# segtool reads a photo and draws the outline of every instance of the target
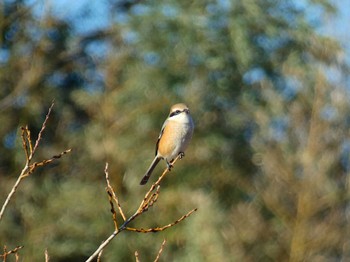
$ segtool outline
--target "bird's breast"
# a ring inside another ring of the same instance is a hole
[[[169,121],[165,127],[161,138],[160,139],[158,147],[158,154],[164,158],[166,158],[169,160],[174,159],[180,152],[184,152],[192,136],[193,130],[193,125],[192,121],[186,122],[173,121]]]

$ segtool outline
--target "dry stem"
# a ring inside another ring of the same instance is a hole
[[[0,258],[4,259],[1,261],[6,262],[7,256],[11,254],[14,254],[15,256],[15,260],[16,262],[19,261],[19,256],[17,252],[22,248],[24,247],[22,246],[18,246],[12,250],[8,251],[7,252],[7,248],[5,245],[3,250],[4,252],[4,253],[0,255]]]
[[[129,223],[133,221],[137,217],[148,210],[157,200],[159,196],[160,190],[160,184],[161,182],[169,171],[167,167],[162,174],[154,184],[150,188],[145,195],[139,207],[135,213],[127,219],[126,218],[119,203],[119,202],[109,181],[108,166],[107,162],[104,170],[107,184],[106,190],[108,194],[115,230],[97,249],[85,262],[90,262],[101,253],[103,249],[110,243],[112,239],[122,231],[126,230],[145,233],[162,231],[170,227],[174,226],[188,217],[194,212],[198,210],[196,208],[192,210],[177,220],[165,226],[147,229],[142,229],[128,227]],[[117,205],[120,213],[124,221],[122,225],[118,227],[117,219],[117,215],[116,211],[114,207],[113,200]],[[171,163],[174,164],[179,159],[180,155]],[[135,253],[136,261],[138,261],[138,255],[139,254]],[[163,245],[162,246],[159,255],[160,255]]]
[[[49,262],[50,257],[49,256],[48,251],[49,250],[45,249],[45,262]]]
[[[157,232],[162,231],[177,224],[188,217],[194,212],[197,211],[197,208],[195,208],[187,213],[177,220],[169,224],[162,227],[158,227],[146,229],[140,228],[141,229],[136,228],[126,227],[126,230],[140,233],[144,233]]]
[[[160,256],[163,250],[165,243],[166,245],[166,241],[164,238],[164,241],[162,243],[156,258],[154,262],[158,262],[160,258]]]
[[[99,253],[97,258],[97,262],[101,262],[102,252],[103,254],[103,248]]]
[[[44,129],[46,128],[46,125],[53,107],[54,103],[52,102],[44,121],[38,134],[38,136],[35,142],[34,147],[33,146],[31,138],[30,131],[27,126],[21,128],[22,132],[21,131],[22,146],[25,153],[26,159],[26,163],[19,176],[7,197],[1,209],[0,214],[0,222],[2,218],[6,208],[8,205],[12,197],[15,193],[21,181],[26,177],[32,174],[37,167],[46,165],[68,153],[71,152],[71,149],[66,150],[57,155],[55,155],[49,159],[44,160],[37,162],[31,163],[34,155],[40,143]]]
[[[35,152],[38,147],[42,137],[42,134],[45,128],[53,107],[54,106],[54,102],[53,101],[49,109],[47,114],[46,115],[45,119],[42,125],[41,130],[40,130],[36,141],[34,147],[32,151],[31,157],[33,157],[33,156]],[[31,160],[31,159],[32,158],[28,159]]]
[[[162,254],[164,246],[166,242],[165,238],[164,241],[163,241],[159,250],[157,256],[154,261],[154,262],[158,262],[160,258],[161,253]],[[135,251],[134,255],[135,253],[135,256],[136,262],[140,262],[139,257],[138,251]]]
[[[109,178],[108,167],[108,163],[106,163],[104,173],[105,171],[106,181],[107,185],[106,190],[110,198],[110,202],[112,209],[114,209],[112,200],[114,200],[124,221],[126,220],[126,217],[123,212],[118,199],[113,188],[110,184]]]
[[[136,262],[140,262],[138,255],[139,257],[138,252],[138,251],[135,251],[135,256]]]

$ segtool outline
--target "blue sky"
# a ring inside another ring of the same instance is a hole
[[[78,0],[74,1],[70,0],[62,0],[58,1],[49,1],[50,9],[59,17],[73,21],[75,27],[79,32],[83,32],[107,26],[110,20],[108,16],[109,12],[108,0]],[[350,1],[346,0],[331,0],[338,8],[339,12],[336,18],[330,17],[324,28],[325,32],[340,39],[342,42],[347,43],[350,39],[350,32],[349,28],[350,22]],[[305,6],[304,0],[294,0],[302,6]],[[44,4],[39,7],[43,9],[47,8],[47,4]],[[85,13],[88,16],[84,16]],[[311,16],[314,15],[310,13]],[[343,3],[347,2],[347,4]]]
[[[338,9],[338,13],[336,17],[326,17],[326,22],[321,30],[326,34],[336,38],[340,41],[345,50],[347,54],[348,60],[350,63],[350,51],[349,53],[350,47],[350,0],[332,0],[332,1]]]
[[[77,33],[82,33],[82,34],[102,28],[106,27],[111,22],[111,18],[109,16],[110,11],[109,0],[62,0],[56,1],[54,0],[50,1],[40,0],[41,4],[37,4],[39,14],[44,13],[48,9],[52,11],[57,16],[70,21]],[[338,8],[339,11],[336,17],[333,16],[325,17],[325,21],[324,25],[320,30],[321,33],[337,38],[341,43],[345,50],[345,58],[350,62],[350,13],[350,0],[331,0]],[[310,10],[310,17],[317,17],[317,10],[306,7],[306,9]],[[305,0],[295,0],[298,5],[305,7]],[[225,2],[227,0],[221,0]]]

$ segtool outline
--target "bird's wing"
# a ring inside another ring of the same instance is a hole
[[[167,120],[164,122],[159,135],[158,138],[156,145],[155,155],[157,155],[158,150],[159,142],[163,134],[165,127],[167,123]]]

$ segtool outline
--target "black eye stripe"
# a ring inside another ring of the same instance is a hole
[[[175,111],[174,111],[170,113],[170,117],[180,114],[180,113],[184,111],[177,110]]]

